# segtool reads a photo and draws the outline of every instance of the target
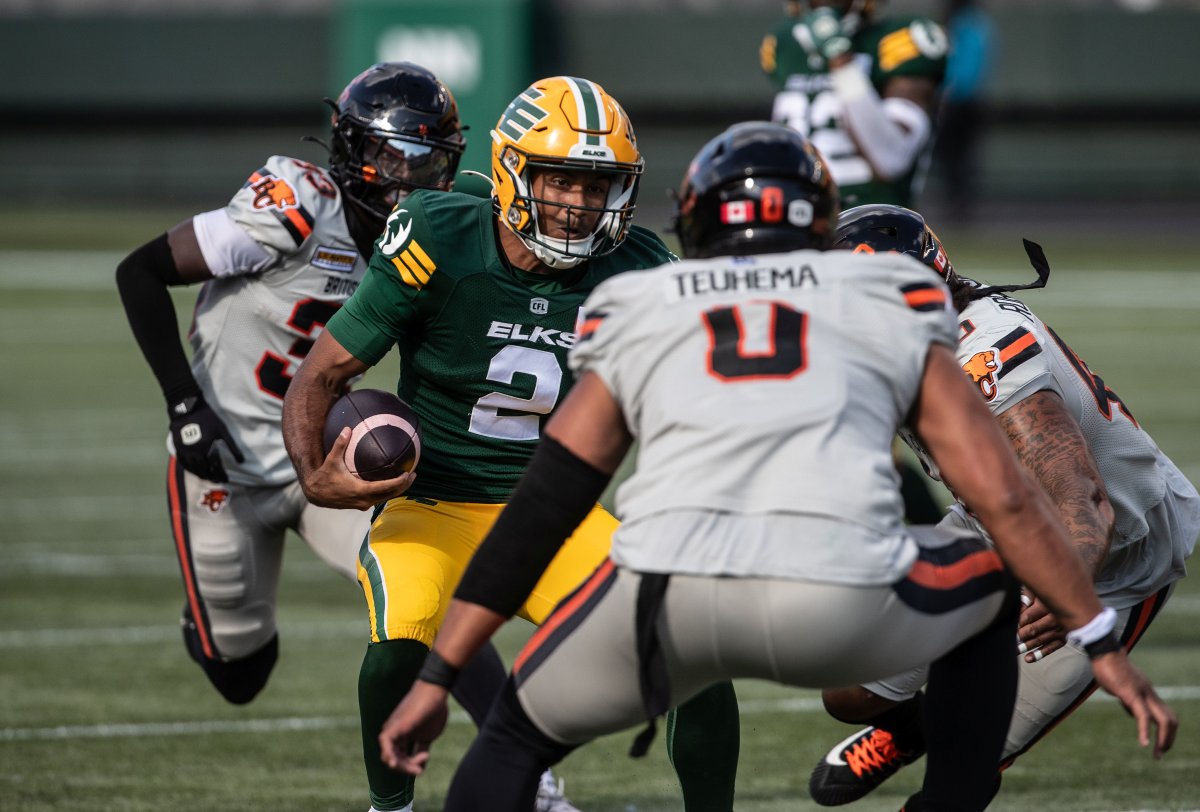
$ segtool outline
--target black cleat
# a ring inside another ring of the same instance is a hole
[[[811,797],[821,806],[837,806],[857,801],[871,792],[903,767],[918,759],[924,754],[923,750],[904,751],[897,748],[890,733],[874,727],[868,727],[854,734],[837,745],[817,764],[810,778],[809,789]]]

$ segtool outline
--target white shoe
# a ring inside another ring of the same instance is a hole
[[[567,800],[564,794],[564,781],[555,777],[551,770],[547,770],[541,775],[535,801],[535,812],[581,812]]]

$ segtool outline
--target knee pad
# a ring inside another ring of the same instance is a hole
[[[230,660],[206,657],[195,622],[189,609],[184,610],[182,628],[185,647],[192,659],[199,664],[211,683],[228,702],[238,705],[246,704],[255,698],[265,685],[278,657],[278,634],[273,635],[267,643],[246,657]]]

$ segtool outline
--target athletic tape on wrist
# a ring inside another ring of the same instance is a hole
[[[1086,649],[1094,644],[1099,643],[1107,637],[1112,636],[1116,625],[1117,615],[1114,609],[1110,607],[1106,607],[1086,624],[1067,633],[1067,642]]]

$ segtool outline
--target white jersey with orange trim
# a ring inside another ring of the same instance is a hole
[[[890,443],[915,399],[932,342],[953,346],[955,325],[947,288],[921,264],[905,256],[802,251],[794,253],[686,261],[650,271],[625,273],[603,283],[586,302],[580,336],[571,355],[572,367],[598,374],[620,404],[639,443],[637,471],[618,489],[617,510],[622,523],[613,540],[615,562],[639,571],[792,578],[855,584],[889,584],[902,577],[916,556],[916,545],[906,528]],[[713,523],[713,514],[735,515],[740,521]],[[726,538],[716,527],[737,527],[736,538]]]
[[[1104,603],[1119,609],[1134,605],[1185,574],[1184,561],[1193,550],[1200,527],[1200,499],[1194,487],[1141,427],[1126,404],[1058,335],[1019,300],[1003,294],[993,294],[972,302],[959,316],[958,360],[993,412],[998,415],[1043,389],[1056,393],[1079,424],[1103,480],[1115,514],[1115,531],[1110,552],[1095,585]],[[933,474],[937,472],[912,438],[905,436]]]
[[[195,216],[193,221],[202,252],[215,277],[202,287],[189,336],[193,352],[191,368],[209,403],[222,418],[246,458],[241,465],[225,453],[223,463],[232,483],[279,486],[296,478],[284,447],[281,428],[283,398],[292,376],[327,321],[358,286],[367,268],[347,230],[341,192],[325,170],[307,162],[274,155],[248,179],[224,209]]]

